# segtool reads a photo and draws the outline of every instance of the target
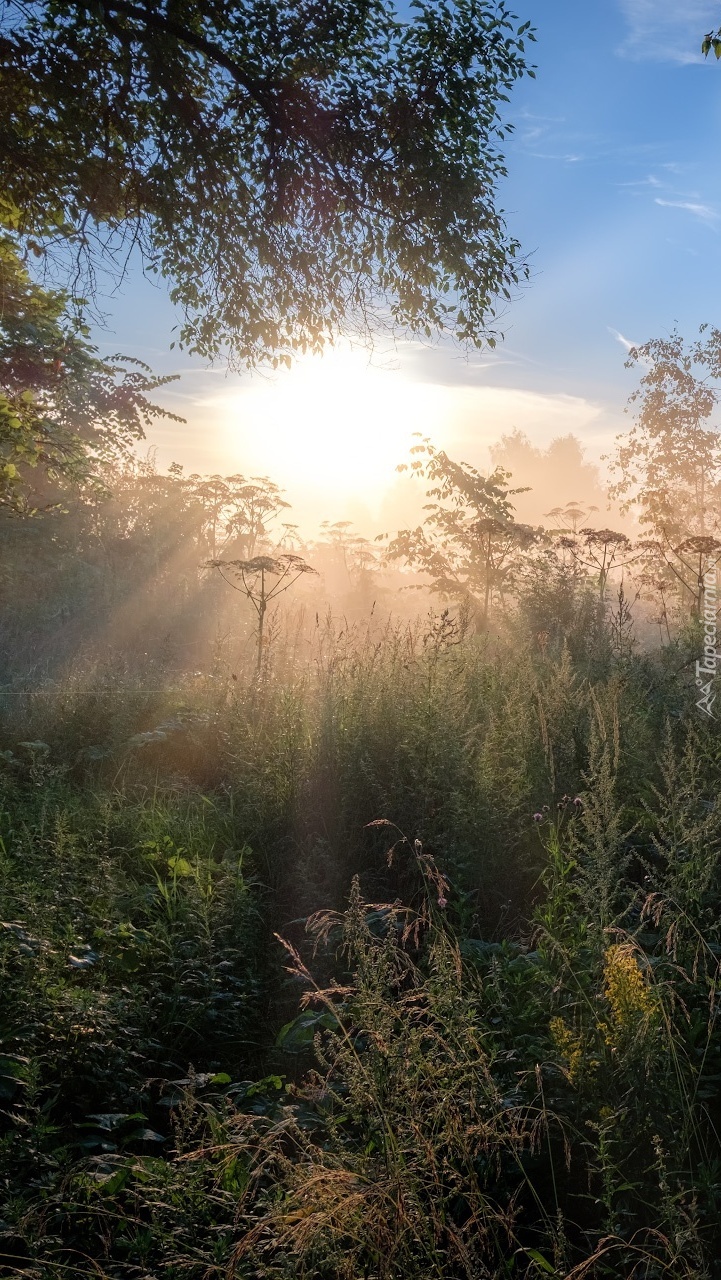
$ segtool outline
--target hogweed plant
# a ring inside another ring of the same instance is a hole
[[[208,561],[206,566],[218,570],[225,581],[249,600],[257,616],[256,643],[256,670],[259,675],[263,664],[265,619],[270,604],[295,584],[302,575],[317,573],[301,556],[287,552],[275,557],[260,555],[248,560],[227,560],[217,559]]]

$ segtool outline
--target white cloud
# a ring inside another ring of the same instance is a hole
[[[655,204],[665,207],[681,209],[690,213],[694,216],[708,224],[713,224],[719,220],[719,213],[708,205],[686,200],[669,200],[658,197],[655,197]]]
[[[189,471],[268,475],[280,483],[293,507],[293,516],[307,532],[316,529],[319,518],[352,519],[368,534],[377,532],[378,513],[397,483],[396,463],[406,459],[414,430],[430,436],[438,447],[483,469],[488,467],[488,446],[517,428],[527,434],[534,445],[546,447],[552,439],[572,433],[579,437],[594,458],[605,450],[621,425],[618,415],[585,397],[496,386],[455,386],[411,380],[400,370],[369,377],[379,394],[371,404],[366,391],[358,404],[349,411],[347,383],[336,381],[322,398],[320,382],[293,390],[297,378],[288,373],[269,384],[231,379],[228,388],[208,393],[186,409],[188,424],[156,424],[148,434],[148,444],[157,451],[161,468],[176,459]],[[351,504],[362,501],[367,514],[363,522]],[[365,381],[362,367],[355,371],[356,383]]]
[[[532,112],[523,107],[517,114],[517,118],[532,121],[536,121],[546,123],[565,123],[566,117],[562,115],[545,115]]]
[[[561,154],[543,153],[533,152],[532,155],[536,158],[545,160],[556,161],[567,163],[577,163],[584,159],[583,155],[573,153]]]
[[[617,184],[620,188],[642,188],[647,187],[660,188],[664,185],[654,174],[649,174],[647,177],[633,181],[622,182]]]
[[[627,0],[618,0],[627,25],[627,35],[617,52],[619,56],[635,60],[669,61],[681,64],[702,62],[701,42],[707,31],[717,28],[720,20],[718,4],[713,0]]]
[[[624,336],[621,332],[610,326],[607,326],[609,333],[619,342],[626,352],[628,352],[639,344],[635,343]]]

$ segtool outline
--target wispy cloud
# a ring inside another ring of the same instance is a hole
[[[617,50],[619,56],[635,60],[671,61],[680,64],[685,64],[703,61],[700,47],[704,33],[719,26],[719,10],[716,0],[643,0],[619,0],[619,5],[627,24],[627,36]]]
[[[521,108],[517,115],[517,118],[536,122],[551,123],[564,123],[566,118],[564,115],[547,115],[529,111],[527,108]]]
[[[607,326],[609,332],[618,343],[628,352],[639,344],[635,343],[627,338],[619,331],[611,326]]]
[[[570,153],[564,154],[559,154],[531,152],[534,157],[539,159],[563,162],[566,163],[577,163],[584,159],[584,155]]]
[[[616,185],[621,187],[634,188],[643,188],[647,187],[660,188],[664,185],[655,175],[650,174],[644,178],[633,181],[622,182]]]
[[[631,341],[620,332],[611,326],[607,326],[608,331],[612,336],[623,348],[627,355],[633,350],[638,350],[643,344]],[[650,368],[653,362],[648,358],[638,357],[634,357],[643,368]]]
[[[715,209],[708,205],[688,200],[670,200],[659,197],[655,197],[655,203],[660,206],[680,209],[690,213],[702,221],[710,225],[717,223],[720,215]]]

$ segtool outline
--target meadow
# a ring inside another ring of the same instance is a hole
[[[688,630],[659,651],[619,646],[606,622],[554,644],[517,618],[494,634],[477,631],[461,611],[369,626],[318,620],[302,653],[269,646],[261,673],[218,662],[202,677],[95,659],[52,681],[7,685],[2,698],[0,1144],[2,1274],[41,1277],[306,1277],[381,1280],[502,1277],[713,1277],[718,1275],[721,1153],[718,1137],[721,1054],[716,1023],[721,930],[719,740],[715,721],[699,714],[691,671],[698,638]]]
[[[0,29],[0,1277],[61,1280],[721,1280],[721,845],[718,606],[721,553],[721,330],[706,322],[686,341],[672,318],[716,313],[708,250],[721,205],[712,185],[721,30],[703,33],[705,5],[540,5],[539,30],[500,0],[213,0],[2,1]]]

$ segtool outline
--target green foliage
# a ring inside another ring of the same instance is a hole
[[[721,59],[721,30],[707,33],[703,40],[701,50],[704,56],[707,56],[712,49],[717,60]]]
[[[143,428],[156,416],[176,417],[149,402],[146,394],[173,379],[153,377],[144,363],[115,357],[110,361],[100,359],[88,340],[88,329],[68,315],[66,295],[50,291],[33,282],[19,252],[16,238],[0,233],[0,291],[3,297],[0,318],[0,514],[26,514],[59,501],[67,484],[97,482],[100,462],[127,454],[128,446],[144,436]]]
[[[638,389],[629,402],[637,407],[636,419],[629,433],[619,437],[612,465],[618,477],[609,494],[621,500],[624,511],[634,507],[649,535],[639,542],[635,558],[641,562],[639,577],[663,600],[662,620],[669,628],[665,597],[676,597],[685,616],[699,617],[704,612],[704,572],[711,572],[721,557],[720,528],[716,513],[721,492],[721,454],[718,425],[712,420],[719,397],[718,383],[721,376],[721,331],[702,324],[698,339],[688,345],[676,331],[669,338],[652,340],[630,351],[627,368],[641,363],[643,370]]]
[[[639,505],[641,522],[657,535],[663,531],[670,537],[701,535],[712,532],[713,524],[709,522],[719,484],[720,453],[718,431],[711,419],[720,394],[715,384],[721,375],[721,332],[704,324],[697,340],[687,345],[677,332],[668,338],[652,340],[630,351],[626,364],[630,369],[640,362],[643,368],[638,390],[631,396],[631,404],[638,406],[636,420],[629,433],[619,438],[614,465],[620,477],[611,494],[622,498],[628,507],[633,501]]]
[[[289,362],[292,350],[318,349],[341,331],[366,332],[380,325],[422,335],[449,331],[465,344],[494,343],[493,312],[526,274],[494,196],[505,169],[500,147],[509,131],[500,114],[513,85],[527,70],[526,43],[535,37],[501,4],[418,0],[404,18],[382,1],[226,5],[48,2],[28,7],[13,0],[3,7],[0,190],[9,216],[33,251],[57,257],[70,252],[74,275],[94,242],[106,268],[131,243],[140,243],[148,266],[171,280],[173,299],[185,313],[181,341],[207,357],[226,349],[237,363]]]
[[[720,743],[713,722],[700,721],[677,657],[573,657],[568,649],[480,637],[447,613],[382,635],[325,626],[304,664],[279,663],[273,650],[261,683],[250,669],[144,693],[121,672],[77,671],[73,679],[5,701],[2,713],[0,1163],[4,1203],[0,1258],[21,1274],[191,1277],[461,1278],[712,1278],[718,1249],[718,1052],[714,1018],[719,959],[721,825],[716,794]]]
[[[512,582],[518,554],[536,541],[539,532],[515,522],[510,497],[523,490],[509,489],[510,474],[498,466],[487,478],[468,464],[455,462],[426,439],[412,448],[411,472],[430,483],[426,496],[437,500],[425,505],[429,513],[422,528],[401,530],[389,543],[386,554],[389,560],[403,559],[408,566],[422,570],[431,579],[431,590],[446,599],[465,602],[478,612],[483,626],[487,624],[494,593],[501,596]],[[407,470],[403,463],[397,470]]]

